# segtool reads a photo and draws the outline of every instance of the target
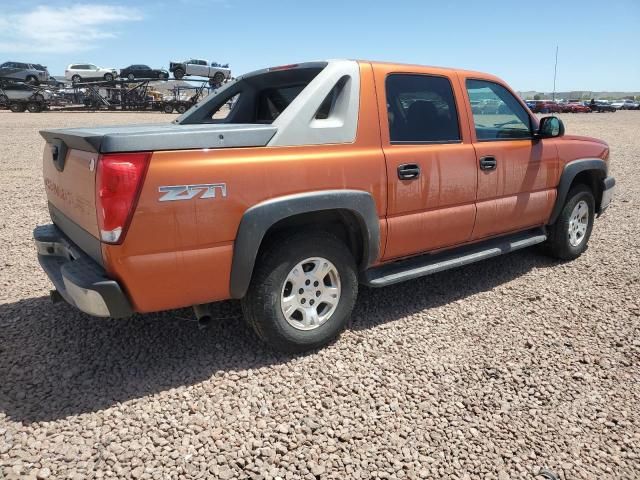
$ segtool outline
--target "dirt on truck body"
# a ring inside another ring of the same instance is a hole
[[[53,223],[34,230],[39,259],[63,299],[92,315],[118,317],[195,305],[197,315],[206,315],[205,304],[231,298],[241,299],[245,317],[260,337],[278,349],[294,351],[322,346],[336,337],[345,326],[357,296],[358,284],[385,286],[541,243],[557,258],[572,259],[584,252],[595,219],[609,204],[616,181],[608,175],[609,148],[598,139],[565,135],[563,123],[556,116],[537,119],[503,81],[488,74],[451,69],[359,61],[336,60],[283,66],[253,72],[230,82],[170,124],[48,130],[41,132],[47,143],[43,157],[45,186]],[[495,110],[472,110],[472,102],[493,102]]]

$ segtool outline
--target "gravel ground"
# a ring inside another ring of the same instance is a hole
[[[263,347],[240,319],[237,302],[220,302],[214,309],[220,319],[204,334],[183,318],[191,315],[187,310],[140,316],[122,322],[90,318],[63,304],[51,305],[47,296],[51,285],[39,268],[31,241],[32,226],[48,221],[41,178],[40,158],[43,142],[36,131],[45,127],[169,120],[167,115],[115,113],[71,113],[15,114],[0,112],[0,425],[0,478],[216,478],[481,478],[485,479],[534,478],[545,467],[564,479],[640,478],[640,261],[639,248],[640,228],[640,112],[563,115],[568,132],[602,137],[609,142],[619,191],[607,214],[597,221],[588,251],[575,262],[558,263],[530,250],[381,290],[362,289],[350,328],[332,347],[299,357],[276,354]]]

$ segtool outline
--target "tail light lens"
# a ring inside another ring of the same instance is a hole
[[[96,207],[101,240],[106,243],[117,244],[122,242],[136,206],[151,155],[148,151],[135,153],[111,154],[101,155],[98,160],[96,178]]]

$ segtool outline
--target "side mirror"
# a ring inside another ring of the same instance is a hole
[[[538,131],[534,134],[534,138],[538,139],[559,137],[565,134],[565,129],[562,120],[554,116],[548,116],[540,119]]]

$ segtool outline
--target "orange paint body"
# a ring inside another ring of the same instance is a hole
[[[478,141],[473,124],[472,109],[465,87],[466,78],[489,80],[507,87],[502,81],[490,75],[449,69],[381,63],[360,62],[360,92],[358,128],[355,142],[346,144],[169,151],[153,152],[137,206],[124,241],[121,245],[101,244],[104,264],[109,276],[119,281],[137,312],[148,312],[188,306],[230,298],[229,286],[234,244],[240,222],[247,209],[268,199],[302,192],[332,189],[350,189],[370,192],[375,201],[380,225],[380,252],[377,264],[430,251],[457,246],[506,233],[547,224],[553,208],[560,175],[565,164],[573,159],[585,157],[606,158],[607,146],[593,142],[567,139]],[[461,142],[442,144],[391,144],[385,94],[385,80],[392,72],[439,76],[449,79],[453,88],[461,136]],[[228,194],[225,198],[202,199],[180,202],[159,202],[158,187],[165,185],[184,185],[226,182]],[[64,194],[48,191],[49,201],[64,208],[69,216],[92,235],[96,235],[95,216],[83,215],[83,208],[94,209],[93,184],[89,179],[81,179],[87,186],[75,201],[63,198]],[[413,162],[420,166],[422,176],[414,181],[398,180],[397,166]],[[485,155],[495,156],[498,166],[495,170],[483,171],[478,168],[478,160]],[[57,179],[58,188],[78,183],[66,170],[65,179]],[[45,152],[45,178],[57,176]],[[72,168],[74,155],[85,154],[73,151],[68,168]]]

